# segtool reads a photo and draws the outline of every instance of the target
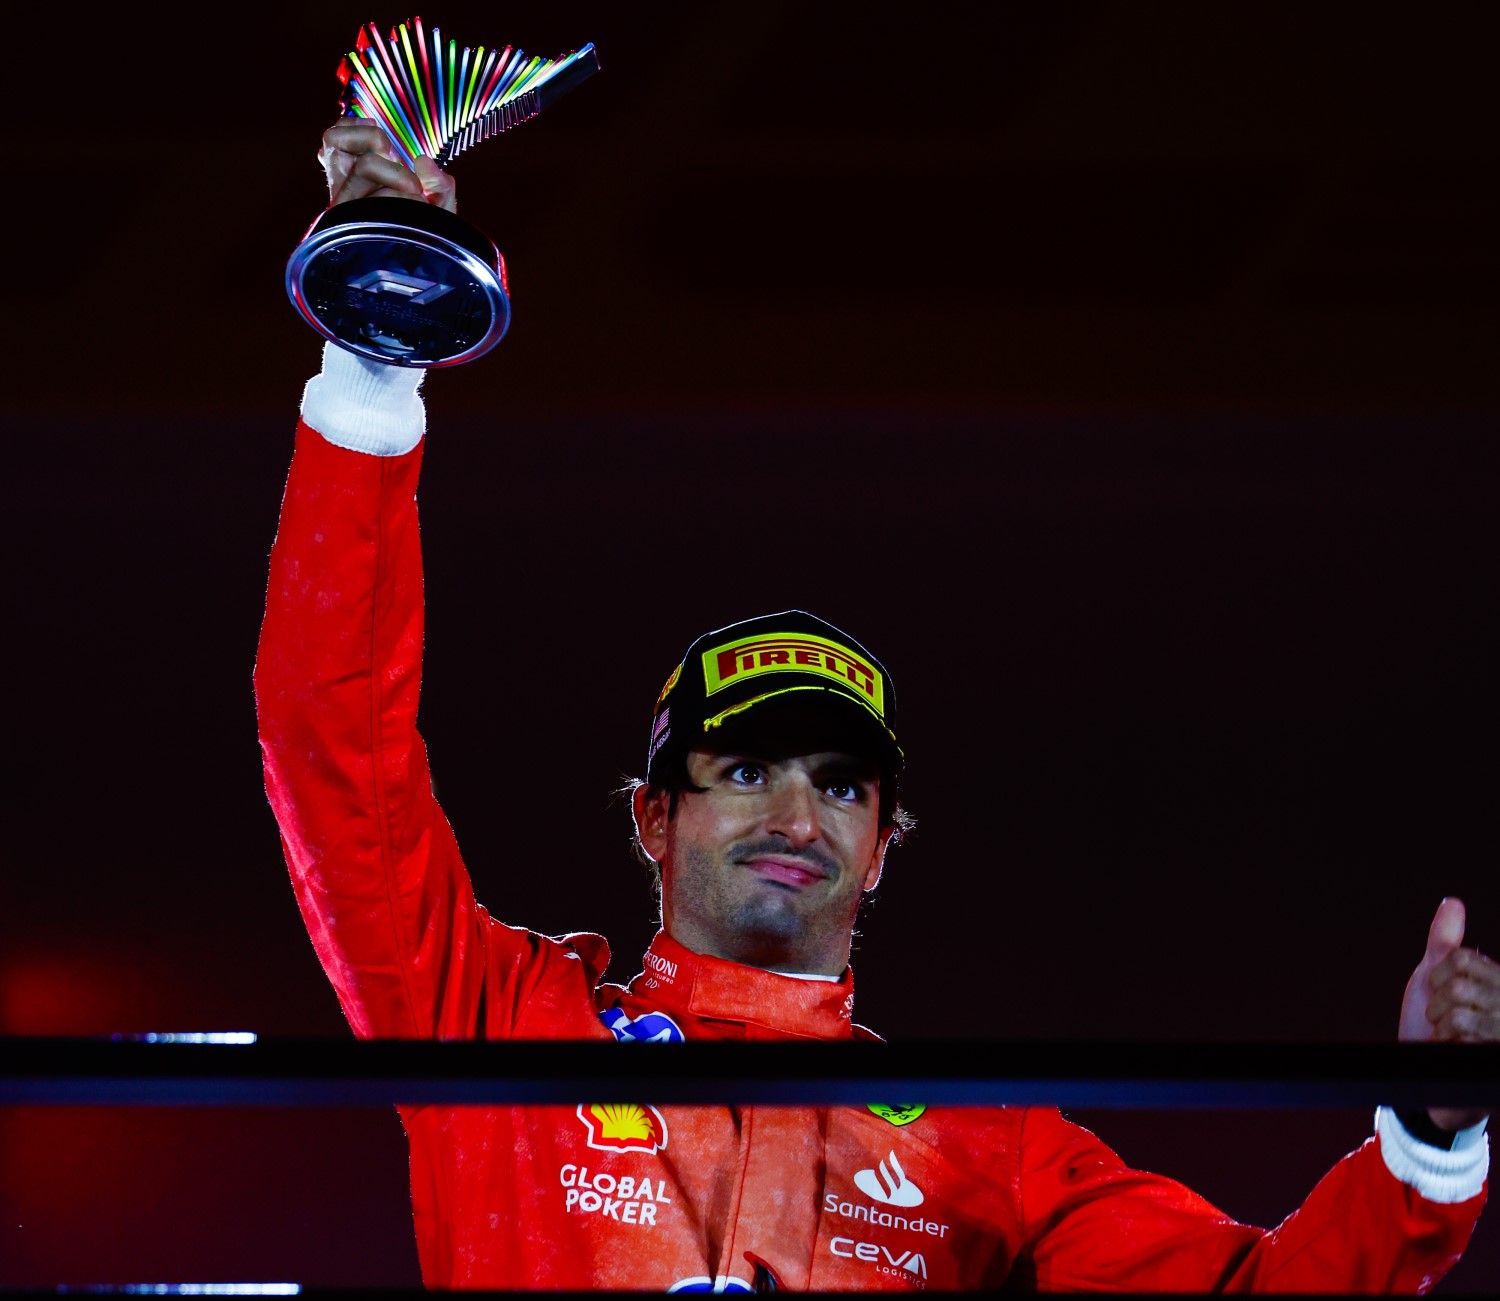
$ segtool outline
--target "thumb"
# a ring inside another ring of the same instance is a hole
[[[1466,909],[1462,900],[1454,897],[1446,897],[1440,903],[1430,926],[1423,962],[1430,965],[1437,963],[1462,944],[1466,922]]]
[[[431,158],[420,154],[414,161],[414,170],[423,190],[423,196],[428,203],[445,208],[450,211],[456,211],[455,187],[452,179]]]

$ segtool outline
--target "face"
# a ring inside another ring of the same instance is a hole
[[[839,975],[847,964],[854,922],[862,894],[877,884],[890,829],[879,827],[879,778],[869,762],[839,749],[786,753],[697,749],[688,758],[688,777],[703,792],[681,792],[673,817],[668,794],[637,792],[636,819],[643,847],[662,867],[663,925],[669,934],[694,951],[779,971]]]

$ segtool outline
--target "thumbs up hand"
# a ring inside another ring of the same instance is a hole
[[[1406,985],[1399,1026],[1399,1040],[1409,1042],[1500,1042],[1500,965],[1474,949],[1462,947],[1467,914],[1462,900],[1447,897],[1440,904],[1430,926],[1425,953]],[[1476,1124],[1488,1114],[1485,1110],[1434,1108],[1428,1112],[1436,1126],[1451,1131]]]

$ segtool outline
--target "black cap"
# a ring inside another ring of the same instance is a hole
[[[798,609],[738,622],[705,634],[694,641],[666,682],[655,704],[647,764],[647,782],[656,780],[672,757],[682,755],[729,723],[772,702],[834,710],[865,734],[885,773],[898,776],[905,760],[895,737],[895,689],[888,672],[859,642],[824,620]]]

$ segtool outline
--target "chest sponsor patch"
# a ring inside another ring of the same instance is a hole
[[[916,1207],[923,1203],[924,1195],[921,1189],[906,1176],[894,1151],[890,1151],[887,1159],[879,1162],[878,1167],[856,1171],[854,1181],[859,1190],[874,1200],[900,1207]]]
[[[560,1169],[560,1183],[564,1190],[564,1209],[567,1213],[602,1217],[622,1224],[652,1227],[658,1223],[658,1215],[668,1213],[660,1209],[673,1205],[664,1180],[629,1174],[618,1175],[602,1171],[592,1172],[586,1167],[568,1163]]]
[[[823,1211],[829,1216],[866,1223],[870,1225],[944,1238],[951,1228],[948,1224],[926,1218],[926,1214],[909,1214],[912,1210],[923,1207],[927,1199],[921,1188],[906,1174],[895,1152],[891,1151],[873,1166],[857,1170],[853,1177],[856,1188],[875,1205],[843,1199],[835,1191],[824,1192]],[[896,1209],[885,1210],[882,1206]]]
[[[868,1111],[896,1126],[905,1126],[920,1117],[927,1109],[925,1104],[908,1104],[900,1105],[868,1104]]]
[[[909,1248],[892,1247],[882,1243],[858,1240],[850,1237],[834,1237],[830,1243],[830,1251],[836,1256],[868,1262],[876,1273],[896,1278],[919,1289],[925,1289],[928,1281],[928,1268],[924,1254]]]
[[[579,1104],[576,1114],[588,1131],[588,1146],[607,1152],[637,1152],[654,1153],[666,1147],[668,1140],[667,1126],[664,1117],[655,1107],[632,1103],[612,1103],[608,1104]]]
[[[619,1042],[681,1043],[685,1038],[679,1026],[666,1014],[658,1012],[648,1012],[637,1018],[631,1018],[618,1006],[599,1012],[600,1020],[614,1035]]]

